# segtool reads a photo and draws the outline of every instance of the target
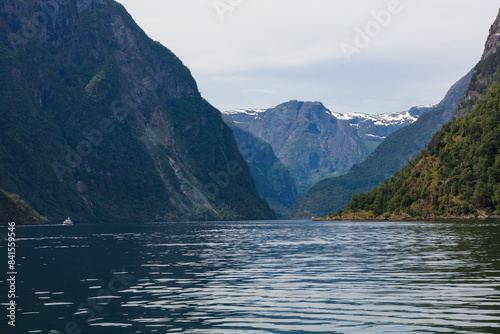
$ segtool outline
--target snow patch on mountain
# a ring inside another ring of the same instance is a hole
[[[415,122],[421,114],[435,107],[437,103],[414,107],[407,111],[399,112],[387,113],[375,115],[354,112],[348,113],[337,113],[325,108],[325,113],[339,120],[348,121],[352,127],[358,128],[361,123],[367,123],[379,127],[389,126],[408,125]],[[239,109],[223,111],[223,114],[230,116],[233,121],[237,123],[245,122],[252,118],[257,119],[264,115],[269,109],[273,109],[274,107],[266,109],[251,108],[247,109]],[[381,138],[386,138],[383,136],[375,136]]]
[[[244,114],[255,116],[257,117],[260,113],[263,113],[267,111],[267,109],[255,109],[252,108],[248,109],[239,109],[226,111],[222,112],[227,115],[231,115]]]

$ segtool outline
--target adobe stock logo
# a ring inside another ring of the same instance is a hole
[[[26,45],[28,41],[36,37],[49,23],[49,17],[53,22],[59,13],[62,5],[63,6],[67,4],[72,0],[39,0],[38,4],[42,10],[35,12],[28,21],[27,17],[23,19],[24,23],[21,28],[22,36],[19,35],[13,32],[10,32],[7,37],[11,45],[13,50],[17,53],[22,45]]]
[[[227,13],[231,13],[232,12],[244,2],[244,0],[214,0],[213,5],[215,10],[221,21],[224,21]]]
[[[219,195],[220,191],[226,188],[230,185],[231,181],[231,177],[235,177],[239,175],[244,170],[236,160],[232,160],[227,163],[226,167],[226,171],[221,171],[217,173],[211,172],[209,174],[210,177],[214,182],[206,184],[203,188],[206,195],[211,198],[214,199]]]
[[[361,53],[361,51],[369,46],[373,40],[382,34],[383,29],[388,27],[392,22],[394,16],[399,14],[404,10],[400,0],[390,0],[388,4],[387,9],[383,9],[379,11],[372,11],[370,15],[374,18],[365,24],[364,30],[357,26],[354,29],[356,34],[352,44],[344,42],[340,44],[340,48],[344,56],[348,62],[352,62],[352,55]]]

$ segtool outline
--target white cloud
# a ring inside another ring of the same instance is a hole
[[[435,102],[441,99],[449,87],[479,61],[489,28],[498,13],[498,0],[467,1],[463,0],[418,1],[400,0],[403,9],[400,14],[393,15],[391,23],[381,31],[361,53],[353,56],[351,64],[346,62],[339,46],[343,42],[352,43],[355,36],[354,27],[364,28],[367,23],[374,20],[371,12],[387,9],[390,0],[239,0],[241,4],[225,14],[222,22],[213,6],[214,0],[120,0],[140,26],[154,39],[159,41],[178,55],[191,70],[205,98],[221,109],[245,107],[267,107],[291,99],[309,99],[322,101],[330,108],[339,112],[359,111],[369,113],[378,113],[402,110],[415,105]]]

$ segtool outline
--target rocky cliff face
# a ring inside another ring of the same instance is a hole
[[[0,186],[8,191],[19,194],[40,213],[55,221],[69,215],[80,221],[141,221],[157,219],[262,219],[275,217],[266,202],[258,195],[246,164],[238,150],[231,131],[223,122],[220,113],[202,98],[189,71],[174,54],[146,36],[120,4],[110,0],[65,0],[42,2],[33,0],[20,2],[9,0],[0,2],[0,55],[2,78],[0,89],[0,134]]]
[[[498,52],[500,44],[500,13],[491,27],[488,38],[485,44],[485,49],[480,61],[477,65],[474,70],[473,76],[467,89],[460,101],[454,113],[453,118],[459,118],[470,112],[476,105],[480,97],[485,95],[494,83],[500,80],[500,76],[496,70],[500,61],[500,55]]]
[[[416,107],[406,112],[378,115],[370,115],[358,113],[343,114],[333,113],[318,102],[309,102],[291,101],[273,108],[262,110],[254,109],[225,111],[225,115],[239,126],[256,136],[271,144],[278,157],[289,170],[292,176],[296,180],[298,192],[302,193],[319,181],[326,178],[343,174],[348,171],[350,167],[362,161],[391,133],[417,120],[422,115],[434,106]]]
[[[488,38],[485,44],[485,49],[481,59],[483,61],[490,57],[492,55],[497,52],[497,51],[500,46],[500,10],[496,20],[495,21],[491,26]]]

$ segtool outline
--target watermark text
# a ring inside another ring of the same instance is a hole
[[[16,280],[17,276],[16,263],[16,245],[15,222],[8,222],[7,247],[7,258],[8,270],[7,274],[8,290],[7,296],[9,301],[8,302],[7,312],[8,324],[10,326],[15,327],[16,319],[16,312],[17,308],[16,297]]]

